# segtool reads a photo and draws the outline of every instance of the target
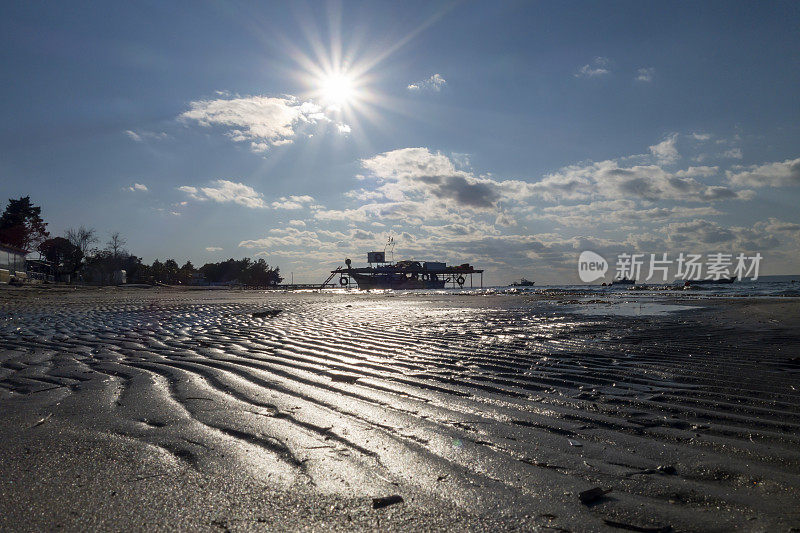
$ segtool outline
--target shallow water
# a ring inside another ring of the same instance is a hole
[[[570,312],[586,315],[595,315],[629,317],[642,316],[662,316],[671,313],[700,309],[700,306],[695,306],[663,303],[643,300],[637,301],[610,301],[599,303],[588,303],[581,305],[565,307]]]
[[[380,294],[391,294],[401,297],[410,297],[422,295],[431,295],[466,294],[475,295],[516,294],[543,295],[601,296],[609,298],[628,298],[641,296],[690,299],[760,297],[800,297],[800,276],[766,276],[754,281],[747,279],[730,284],[708,285],[698,285],[688,288],[683,288],[683,282],[665,283],[654,283],[608,286],[583,284],[579,285],[538,285],[530,287],[498,286],[454,288],[439,290],[412,290],[394,291],[389,289],[364,291],[352,288],[348,289],[335,288],[331,289],[307,289],[306,293],[322,292],[334,294],[357,294],[361,293]]]

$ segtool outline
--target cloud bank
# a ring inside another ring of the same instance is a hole
[[[799,184],[800,159],[749,166],[696,165],[675,168],[682,159],[678,143],[709,143],[711,134],[669,135],[644,153],[567,166],[537,178],[505,179],[475,172],[460,154],[447,154],[422,146],[389,150],[360,160],[361,172],[354,177],[358,186],[324,205],[308,195],[284,196],[267,201],[249,186],[221,179],[204,188],[184,187],[180,189],[194,199],[286,210],[288,215],[284,225],[242,240],[239,246],[293,265],[309,264],[336,266],[343,257],[378,246],[391,235],[402,243],[403,256],[481,263],[489,269],[523,269],[527,265],[547,266],[557,276],[572,276],[575,258],[584,248],[611,255],[623,252],[655,253],[677,251],[704,253],[711,251],[770,252],[772,258],[789,258],[800,251],[800,224],[779,218],[759,219],[749,225],[724,226],[715,219],[729,213],[733,203],[751,200],[757,187],[787,187]],[[294,214],[302,208],[311,215],[305,219]]]

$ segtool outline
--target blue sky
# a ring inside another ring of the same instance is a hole
[[[19,3],[0,6],[0,61],[4,82],[0,87],[0,189],[3,197],[32,196],[56,235],[78,224],[95,227],[104,241],[110,231],[121,231],[131,251],[149,261],[168,258],[199,263],[231,257],[262,256],[299,281],[316,281],[349,256],[360,264],[367,249],[381,249],[389,235],[396,237],[398,256],[472,263],[488,268],[487,282],[502,283],[524,276],[544,282],[573,281],[580,251],[662,253],[761,252],[763,274],[800,272],[800,99],[800,4],[793,2],[732,3],[564,2],[163,3]]]

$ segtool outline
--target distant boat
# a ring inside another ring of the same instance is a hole
[[[535,285],[535,281],[531,281],[526,279],[527,278],[522,278],[518,281],[513,282],[509,285],[512,286],[533,286]]]
[[[631,280],[626,278],[616,280],[616,278],[612,283],[612,285],[618,285],[616,284],[623,285],[633,285],[635,284],[635,280]]]
[[[730,284],[736,281],[737,277],[725,277],[727,278],[713,279],[691,280],[686,280],[685,285],[691,285],[714,284]]]

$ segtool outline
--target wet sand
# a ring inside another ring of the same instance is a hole
[[[787,530],[800,525],[800,299],[687,299],[679,295],[661,298],[659,304],[679,306],[675,311],[631,314],[620,304],[550,295],[440,295],[279,293],[154,289],[42,290],[0,289],[0,530],[119,529],[289,530],[308,529],[470,530],[529,529],[669,531]],[[597,487],[611,491],[591,502],[580,502],[579,493]],[[404,501],[373,510],[373,498],[394,495]]]

